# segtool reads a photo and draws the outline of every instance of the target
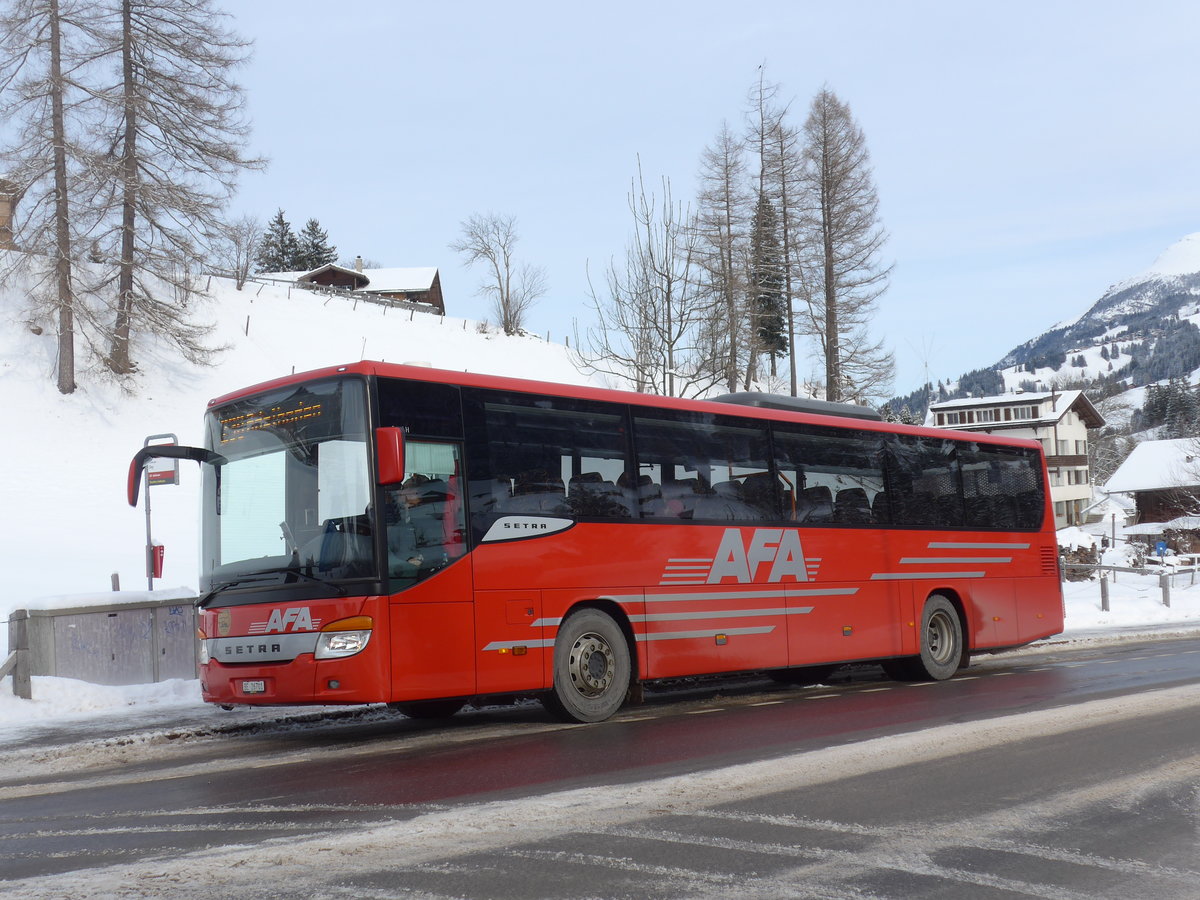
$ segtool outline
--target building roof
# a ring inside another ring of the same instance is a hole
[[[1068,390],[1066,391],[1022,392],[974,398],[963,398],[930,404],[927,420],[932,421],[935,413],[972,409],[1025,406],[1037,404],[1045,413],[1037,418],[1002,422],[975,423],[970,425],[954,425],[959,430],[978,430],[1054,424],[1063,418],[1069,410],[1074,410],[1088,428],[1102,427],[1105,423],[1104,419],[1082,390]],[[1051,405],[1047,405],[1044,401],[1051,401]]]
[[[1107,493],[1148,491],[1200,486],[1200,439],[1186,438],[1171,440],[1147,441],[1139,443],[1108,480],[1104,488]]]
[[[389,268],[363,269],[361,273],[352,268],[331,264],[309,271],[265,273],[265,277],[286,281],[305,282],[310,281],[319,274],[328,271],[335,271],[347,274],[353,277],[356,283],[355,290],[371,293],[427,291],[431,289],[438,273],[437,267]]]

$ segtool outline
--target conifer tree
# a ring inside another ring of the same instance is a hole
[[[296,271],[301,267],[298,265],[300,252],[299,241],[288,222],[282,209],[278,209],[276,214],[270,221],[259,243],[256,264],[260,272],[283,272]]]
[[[113,186],[108,228],[101,240],[115,259],[116,311],[107,363],[117,374],[132,371],[131,334],[137,329],[167,337],[190,361],[205,362],[210,352],[202,343],[206,329],[193,323],[188,306],[195,292],[191,274],[207,261],[207,243],[227,226],[222,214],[242,170],[263,167],[264,161],[243,155],[250,127],[243,118],[244,92],[232,73],[249,55],[249,43],[224,27],[229,14],[217,8],[214,0],[109,0],[106,6],[106,32],[102,49],[116,74],[115,83],[98,92],[106,107],[106,122],[100,131],[109,141],[107,181]]]
[[[894,366],[892,355],[868,337],[867,327],[875,311],[875,302],[886,289],[891,268],[878,260],[887,236],[878,220],[878,202],[864,136],[847,105],[826,87],[815,96],[804,126],[806,169],[804,183],[807,207],[813,211],[807,242],[810,253],[807,267],[809,324],[820,345],[825,364],[826,396],[828,400],[851,399],[874,393],[890,382]]]
[[[776,375],[776,360],[787,352],[786,311],[784,304],[784,277],[776,214],[772,203],[765,192],[759,191],[751,232],[751,302],[755,320],[756,348],[769,357],[771,376]]]
[[[329,244],[327,232],[321,228],[318,221],[314,218],[310,218],[306,223],[298,238],[297,256],[295,269],[300,270],[312,270],[335,262],[337,258],[337,248]]]

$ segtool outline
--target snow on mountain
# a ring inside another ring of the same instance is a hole
[[[1,532],[6,588],[0,602],[0,618],[38,598],[109,590],[111,573],[118,573],[122,589],[146,589],[144,554],[146,522],[144,508],[130,509],[124,498],[129,461],[149,434],[174,433],[184,445],[201,441],[201,419],[210,398],[283,375],[363,359],[428,363],[436,367],[572,383],[590,382],[573,364],[568,348],[533,337],[509,337],[487,331],[475,322],[380,306],[300,290],[249,284],[239,293],[229,281],[211,280],[211,297],[200,305],[196,315],[215,324],[209,343],[223,347],[211,368],[190,365],[154,340],[139,339],[133,352],[140,369],[130,382],[119,382],[94,363],[83,339],[77,342],[80,387],[72,395],[60,395],[54,385],[56,342],[52,320],[34,313],[23,288],[0,284],[0,405],[7,423],[0,431],[0,456],[5,482],[0,494],[8,521]],[[199,468],[185,462],[180,469],[181,484],[151,489],[153,538],[166,547],[164,577],[155,586],[196,588]]]
[[[1188,235],[1165,250],[1146,271],[1125,283],[1135,283],[1147,281],[1156,278],[1167,278],[1179,276],[1194,275],[1200,272],[1200,232]]]

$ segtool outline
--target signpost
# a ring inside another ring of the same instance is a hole
[[[154,578],[162,578],[164,554],[164,546],[153,542],[151,524],[151,492],[149,487],[163,485],[177,485],[179,481],[178,459],[154,458],[144,468],[145,487],[146,543],[146,572],[148,580],[148,589],[153,590]],[[175,445],[179,443],[176,434],[168,433],[148,436],[144,441],[144,447],[154,445]]]

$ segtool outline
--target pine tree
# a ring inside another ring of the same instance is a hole
[[[222,215],[242,170],[263,167],[264,161],[243,155],[250,128],[242,116],[245,95],[232,73],[249,55],[249,42],[223,27],[229,14],[217,9],[214,0],[110,0],[105,54],[117,73],[117,85],[99,92],[107,108],[107,127],[100,132],[108,138],[113,202],[107,216],[110,226],[100,240],[116,260],[117,304],[107,365],[118,374],[132,371],[131,336],[135,328],[167,337],[190,361],[205,362],[211,352],[202,342],[207,329],[193,324],[188,307],[195,292],[191,274],[208,261],[206,243],[227,227]]]
[[[276,214],[270,221],[260,241],[256,261],[259,272],[288,272],[300,270],[299,261],[300,252],[299,241],[285,217],[283,209],[278,209]]]
[[[26,214],[16,227],[15,241],[27,252],[13,255],[11,269],[0,273],[0,279],[27,268],[32,276],[30,296],[42,313],[56,318],[57,334],[56,383],[61,394],[75,391],[76,329],[86,317],[78,276],[81,243],[86,226],[76,220],[81,173],[89,169],[95,150],[84,143],[82,130],[96,121],[84,62],[95,54],[97,22],[90,8],[77,4],[62,5],[58,0],[9,0],[0,11],[0,119],[4,124],[3,166],[9,179],[24,197]]]
[[[878,299],[887,288],[891,267],[882,265],[879,256],[887,237],[878,219],[878,196],[873,182],[865,139],[848,106],[826,87],[815,96],[804,126],[806,170],[804,183],[807,207],[813,212],[806,242],[809,253],[806,267],[809,292],[807,299],[811,332],[818,340],[824,361],[826,399],[839,400],[872,394],[890,383],[894,369],[893,356],[878,342],[872,342],[866,333]]]
[[[713,143],[705,148],[701,156],[699,210],[696,219],[699,242],[699,260],[705,274],[704,285],[711,302],[711,320],[708,327],[708,341],[721,360],[721,376],[729,392],[737,389],[749,339],[747,299],[750,199],[745,182],[745,162],[741,140],[734,137],[726,122],[722,126]]]
[[[771,376],[776,375],[776,359],[787,352],[788,346],[783,290],[783,264],[780,249],[777,221],[773,205],[765,193],[759,191],[751,232],[751,298],[758,349],[769,357]]]
[[[327,232],[320,227],[319,223],[316,219],[310,218],[298,238],[298,248],[296,269],[309,271],[335,262],[337,258],[337,248],[329,244]]]

